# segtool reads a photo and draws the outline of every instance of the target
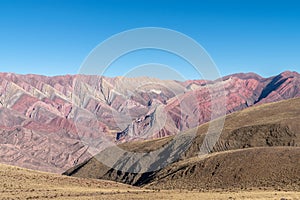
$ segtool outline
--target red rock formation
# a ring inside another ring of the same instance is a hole
[[[253,73],[243,74],[236,74],[225,77],[221,80],[211,81],[197,80],[183,82],[173,81],[164,81],[152,78],[124,78],[120,77],[110,78],[94,76],[73,75],[50,77],[35,75],[20,75],[8,73],[0,73],[0,162],[44,171],[61,172],[84,160],[101,149],[116,142],[161,137],[172,135],[197,126],[211,119],[212,109],[211,96],[215,96],[216,104],[226,103],[226,112],[231,113],[258,104],[277,101],[300,96],[300,75],[295,72],[285,72],[280,75],[268,78],[263,78]],[[220,98],[218,92],[220,87],[224,87],[226,99]]]

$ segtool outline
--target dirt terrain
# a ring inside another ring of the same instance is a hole
[[[59,175],[35,171],[4,165],[0,165],[0,200],[19,199],[72,199],[92,199],[99,200],[103,199],[118,200],[126,200],[130,199],[135,200],[158,199],[174,200],[187,199],[227,200],[230,199],[250,199],[265,200],[284,199],[295,200],[300,198],[300,192],[280,191],[259,189],[255,189],[251,191],[244,191],[242,190],[237,192],[223,191],[219,191],[201,192],[196,190],[192,191],[184,190],[156,190],[142,189],[109,181],[93,180],[68,177]]]
[[[138,188],[110,181],[95,180],[89,179],[82,179],[63,176],[60,175],[34,171],[16,167],[0,164],[0,197],[4,199],[21,199],[60,198],[62,199],[67,198],[72,199],[72,198],[100,196],[104,197],[110,194],[124,193],[131,192],[142,192],[144,191]],[[145,190],[144,192],[151,192]]]

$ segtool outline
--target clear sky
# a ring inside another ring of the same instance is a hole
[[[204,47],[214,60],[222,75],[240,72],[254,72],[264,76],[271,76],[286,70],[300,71],[300,4],[296,1],[285,0],[281,1],[260,1],[252,0],[222,1],[210,0],[204,1],[174,0],[42,0],[0,0],[0,72],[12,72],[25,74],[29,73],[49,75],[76,74],[85,58],[94,47],[107,38],[122,31],[134,28],[145,27],[162,27],[172,29],[183,33],[193,38]],[[145,51],[136,53],[120,59],[114,64],[114,68],[107,75],[116,76],[124,74],[129,67],[151,62],[166,64],[172,66],[186,77],[190,79],[197,78],[192,70],[181,60],[171,55],[155,51]]]

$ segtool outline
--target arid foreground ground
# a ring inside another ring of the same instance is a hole
[[[93,180],[69,177],[53,174],[33,171],[5,165],[0,165],[0,199],[125,199],[196,199],[300,199],[300,192],[280,191],[271,191],[260,188],[244,191],[236,191],[232,192],[228,191],[214,191],[204,192],[180,190],[164,190],[158,191],[143,189],[109,181]]]

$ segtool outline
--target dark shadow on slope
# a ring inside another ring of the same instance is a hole
[[[288,78],[281,79],[284,77],[281,75],[276,76],[273,80],[272,78],[272,80],[264,89],[258,99],[255,103],[255,104],[265,98],[273,91],[278,89]]]

